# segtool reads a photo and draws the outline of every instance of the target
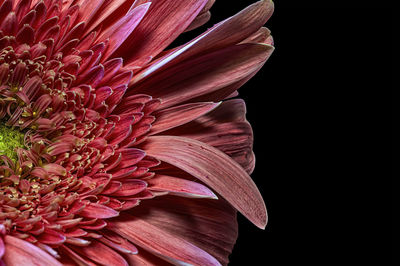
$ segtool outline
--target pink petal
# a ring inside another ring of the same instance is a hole
[[[39,248],[23,240],[8,235],[4,237],[6,249],[4,256],[2,258],[6,265],[11,266],[37,265],[46,266],[46,265],[50,266],[63,265],[53,257],[46,252]]]
[[[135,244],[157,256],[174,264],[213,265],[220,265],[216,259],[198,247],[184,240],[178,236],[170,233],[143,220],[124,213],[120,218],[110,223],[110,229],[113,231],[126,238]]]
[[[149,190],[164,191],[171,192],[168,194],[178,195],[178,196],[194,198],[205,198],[218,199],[218,197],[209,189],[203,185],[195,182],[180,178],[170,176],[162,175],[156,175],[156,176],[148,180],[147,181],[149,185]]]
[[[80,21],[85,21],[86,23],[90,22],[90,21],[102,5],[103,4],[105,0],[79,0],[74,2],[74,4],[78,4],[80,6],[79,11],[80,17],[79,15]]]
[[[124,181],[122,184],[121,189],[120,189],[112,194],[112,196],[132,196],[139,193],[143,191],[147,188],[147,183],[141,180],[130,180],[128,181]]]
[[[74,251],[102,265],[124,266],[124,265],[128,266],[128,265],[125,259],[120,255],[112,249],[98,241],[94,240],[91,244],[85,247],[77,248],[73,248]]]
[[[246,110],[244,101],[240,99],[224,101],[220,106],[211,112],[198,118],[192,122],[169,131],[168,134],[182,136],[195,139],[217,148],[227,154],[237,162],[249,173],[253,172],[255,161],[255,157],[252,151],[253,139],[253,135],[251,127],[245,118]]]
[[[220,103],[206,102],[202,103],[193,103],[182,105],[177,106],[162,110],[153,114],[156,118],[155,122],[152,125],[150,136],[161,132],[187,123],[205,114],[219,106]]]
[[[5,247],[4,242],[1,236],[0,238],[0,260],[3,256],[5,251]]]
[[[214,51],[226,47],[239,43],[258,30],[263,26],[273,13],[274,5],[271,0],[262,0],[248,7],[237,14],[217,24],[198,37],[177,49],[173,49],[171,53],[167,54],[156,61],[148,68],[134,78],[133,82],[137,82],[155,72],[164,70],[177,62],[181,62],[196,54]],[[238,30],[238,25],[246,25],[239,28]]]
[[[102,58],[102,60],[106,60],[128,37],[144,17],[149,8],[151,3],[146,3],[135,8],[105,31],[102,32],[98,39],[98,40],[102,41],[109,38],[109,46]]]
[[[208,0],[183,0],[179,1],[161,0],[152,1],[152,3],[149,12],[139,25],[131,36],[117,51],[117,54],[125,57],[130,64],[135,65],[141,65],[149,57],[154,57],[163,50],[185,30],[203,8],[207,1]],[[135,46],[135,50],[131,48]]]
[[[258,227],[264,229],[267,223],[267,214],[265,204],[259,191],[249,175],[231,158],[219,150],[199,141],[183,137],[169,136],[152,136],[147,139],[143,148],[149,155],[175,166],[181,169],[204,182],[222,196],[246,217]]]
[[[272,46],[261,44],[241,44],[233,46],[208,54],[194,58],[178,64],[162,72],[157,73],[139,83],[134,85],[131,90],[126,93],[129,95],[134,92],[139,93],[149,94],[162,100],[162,108],[166,108],[218,90],[241,80],[262,66],[274,50]]]
[[[203,25],[210,20],[211,16],[211,13],[209,12],[205,12],[196,17],[185,31],[190,31],[199,27]]]
[[[115,217],[119,215],[119,212],[112,209],[103,205],[95,203],[90,203],[78,214],[81,216],[89,218],[96,218],[103,219]]]
[[[91,20],[90,24],[85,31],[85,35],[90,32],[94,29],[101,23],[108,18],[109,20],[111,14],[126,3],[132,2],[132,0],[131,1],[121,0],[105,0],[103,5],[101,7],[101,12],[99,12],[94,16],[92,22]],[[112,17],[114,20],[115,18],[114,13]],[[123,12],[126,13],[126,11],[124,8]],[[103,23],[102,27],[103,27],[105,23]],[[117,17],[117,19],[119,18],[121,17]],[[102,29],[105,30],[105,28]]]
[[[230,254],[236,241],[238,234],[238,229],[236,212],[225,200],[221,199],[212,201],[205,199],[194,200],[178,197],[168,196],[143,202],[140,206],[135,208],[135,215],[153,225],[182,238],[206,251],[217,259],[224,265],[228,264]]]

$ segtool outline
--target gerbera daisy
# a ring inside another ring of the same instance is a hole
[[[249,175],[254,167],[253,140],[251,127],[245,117],[245,103],[239,99],[230,99],[237,96],[237,90],[259,70],[274,50],[269,30],[262,27],[273,12],[273,4],[269,0],[257,2],[236,15],[214,26],[190,42],[172,49],[167,48],[179,35],[202,25],[209,19],[213,0],[0,0],[0,265],[96,265],[149,265],[176,264],[213,265],[226,264],[237,237],[236,211],[240,212],[258,227],[265,228],[267,216],[263,199]]]

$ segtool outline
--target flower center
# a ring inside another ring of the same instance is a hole
[[[5,125],[0,120],[0,155],[5,155],[11,159],[16,160],[17,160],[17,154],[15,150],[17,148],[23,148],[24,146],[24,133],[16,129],[13,129]]]

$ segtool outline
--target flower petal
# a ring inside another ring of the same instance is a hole
[[[174,264],[183,265],[189,264],[198,265],[220,265],[216,259],[198,247],[177,236],[152,225],[146,221],[124,213],[117,219],[109,223],[111,230],[126,238],[130,241],[155,255],[160,257]]]
[[[194,200],[172,196],[163,196],[165,197],[155,199],[150,202],[144,202],[139,207],[135,208],[135,215],[155,226],[164,230],[174,235],[180,236],[189,242],[199,247],[218,259],[221,264],[225,265],[228,263],[230,254],[236,241],[238,234],[238,228],[236,212],[225,200],[221,199],[212,201],[205,199]]]
[[[62,265],[53,257],[46,252],[39,248],[23,240],[8,235],[4,237],[6,249],[5,253],[2,259],[6,265],[11,266],[32,265],[51,266]]]
[[[173,49],[172,52],[165,55],[151,64],[151,66],[140,73],[133,79],[133,83],[138,81],[150,75],[151,73],[164,70],[177,62],[181,62],[196,54],[214,51],[226,47],[239,43],[258,30],[263,26],[273,13],[274,5],[271,0],[263,0],[251,5],[237,14],[217,24],[198,37],[177,49]],[[238,31],[238,25],[246,25],[242,27]]]
[[[83,247],[73,247],[72,249],[79,254],[92,260],[102,265],[124,266],[128,266],[128,264],[124,258],[115,251],[109,247],[96,240],[93,240],[90,245]]]
[[[255,162],[255,157],[252,151],[253,141],[253,133],[250,125],[246,120],[246,109],[244,101],[240,99],[231,100],[225,101],[217,108],[211,112],[187,124],[168,131],[166,134],[171,135],[176,135],[191,138],[208,144],[222,151],[228,155],[241,165],[249,174],[254,170]]]
[[[165,48],[183,32],[190,24],[204,7],[208,0],[183,0],[179,1],[161,0],[154,0],[148,13],[127,41],[117,50],[117,54],[127,59],[126,63],[133,65],[140,65],[147,60],[148,57],[154,57]]]
[[[163,109],[218,90],[241,80],[262,66],[274,50],[272,46],[264,44],[249,44],[251,43],[232,46],[215,52],[194,58],[181,63],[169,68],[165,71],[157,73],[137,84],[133,85],[127,94],[138,93],[150,94],[155,98],[161,98]]]
[[[109,38],[109,46],[107,50],[103,55],[102,60],[104,61],[124,42],[144,17],[149,8],[151,3],[146,3],[135,8],[105,31],[102,32],[98,39],[100,42],[108,38]]]
[[[193,103],[182,105],[177,106],[162,110],[152,114],[157,118],[153,124],[149,135],[153,135],[172,128],[185,124],[209,112],[219,106],[220,103],[206,102],[200,103]]]
[[[94,203],[90,203],[78,214],[81,216],[89,218],[96,218],[103,219],[115,217],[119,215],[119,212],[112,209],[106,206],[100,204]]]
[[[184,197],[197,198],[205,198],[218,199],[218,197],[209,189],[203,185],[198,183],[181,178],[174,177],[165,175],[156,175],[156,176],[148,180],[147,181],[149,185],[150,190],[160,191],[164,191],[171,192],[168,194],[176,195]]]
[[[149,155],[175,166],[181,169],[202,181],[213,189],[228,201],[233,206],[258,227],[264,229],[267,223],[267,214],[265,204],[259,191],[250,177],[241,166],[224,153],[204,143],[189,138],[173,136],[150,136],[142,147]]]

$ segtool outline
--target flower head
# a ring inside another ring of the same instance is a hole
[[[236,209],[258,227],[264,228],[267,221],[265,206],[258,190],[249,175],[254,167],[253,140],[251,127],[245,118],[245,105],[241,99],[230,99],[237,95],[237,89],[258,72],[273,51],[272,40],[268,29],[262,27],[273,12],[272,1],[259,1],[236,15],[214,26],[192,41],[173,49],[166,49],[180,34],[202,25],[208,20],[213,0],[142,0],[0,0],[0,265],[49,265],[72,264],[86,265],[175,264],[215,265],[226,264],[237,237]]]

